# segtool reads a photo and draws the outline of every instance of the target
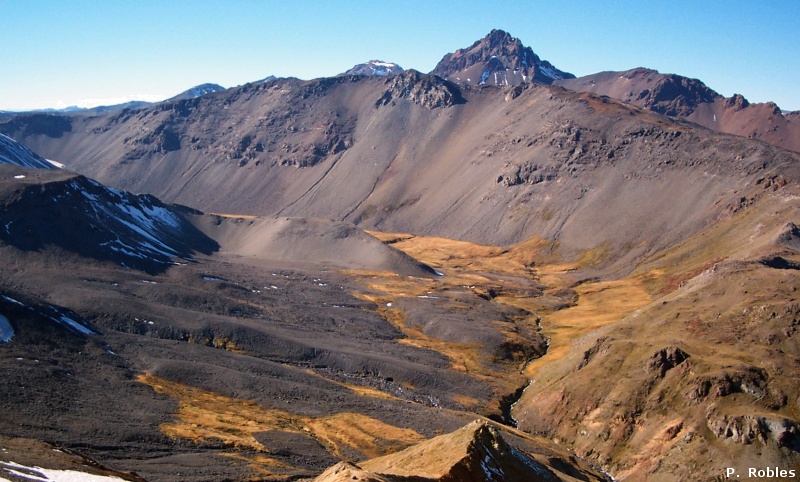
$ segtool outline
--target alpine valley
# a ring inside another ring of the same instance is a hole
[[[163,102],[60,112],[2,113],[0,130],[0,362],[6,379],[0,387],[0,481],[56,480],[201,481],[490,481],[725,480],[728,468],[800,472],[800,116],[771,104],[752,104],[738,94],[726,99],[698,80],[641,68],[574,78],[501,29],[447,56],[428,74],[374,59],[335,77],[310,80],[272,77],[230,89],[207,83]]]

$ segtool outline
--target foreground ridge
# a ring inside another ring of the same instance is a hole
[[[508,444],[497,428],[482,420],[476,420],[454,432],[433,438],[396,453],[354,464],[343,462],[332,467],[316,478],[314,482],[328,482],[350,480],[369,482],[415,482],[427,481],[448,482],[452,481],[469,482],[553,481],[562,480],[575,480],[570,476],[560,472],[551,464],[557,459],[551,458],[548,465]],[[571,472],[583,480],[603,480],[599,476],[573,467]]]

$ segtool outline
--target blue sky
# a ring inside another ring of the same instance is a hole
[[[90,1],[0,0],[0,110],[13,110],[86,104],[111,103],[132,99],[160,100],[207,81],[231,87],[273,75],[307,79],[335,75],[370,58],[396,62],[404,67],[429,72],[444,54],[469,45],[495,28],[506,30],[558,68],[580,76],[605,70],[624,70],[641,66],[700,79],[726,97],[738,92],[753,102],[775,101],[784,110],[800,110],[800,2],[794,1],[515,1],[360,1],[314,2],[302,0],[266,1],[180,1],[118,0]]]

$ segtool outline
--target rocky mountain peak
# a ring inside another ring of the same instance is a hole
[[[731,98],[726,99],[725,106],[727,108],[733,109],[734,111],[738,111],[743,109],[749,106],[749,101],[743,96],[739,94],[734,94]]]
[[[551,83],[555,80],[573,78],[573,75],[558,69],[548,62],[540,59],[530,47],[526,47],[519,39],[502,30],[495,29],[482,39],[475,42],[469,47],[444,56],[432,73],[447,79],[473,85],[516,85],[529,82]]]

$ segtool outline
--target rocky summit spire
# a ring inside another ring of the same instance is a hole
[[[575,78],[572,74],[561,71],[548,62],[540,59],[530,47],[525,47],[519,39],[502,30],[495,29],[482,39],[467,48],[445,55],[432,72],[451,81],[474,85],[517,85],[522,83],[535,82],[550,84],[555,80]]]

